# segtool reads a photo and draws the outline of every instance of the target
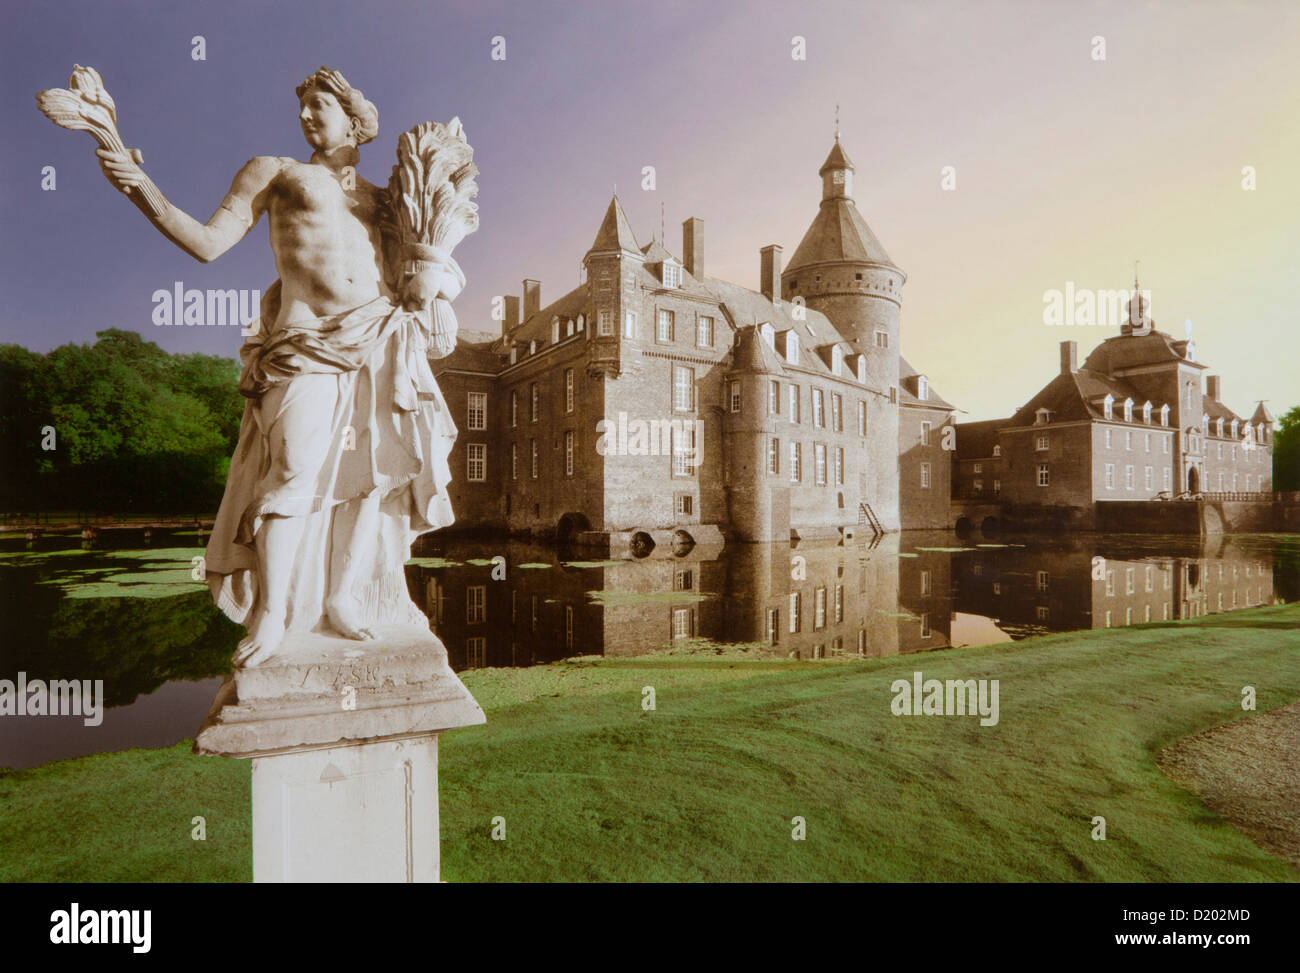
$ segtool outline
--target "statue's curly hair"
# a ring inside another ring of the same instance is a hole
[[[295,90],[300,103],[305,93],[314,88],[318,88],[334,96],[351,119],[358,146],[375,138],[378,133],[378,113],[374,104],[367,100],[361,91],[351,86],[340,72],[322,66],[319,70],[304,80]]]

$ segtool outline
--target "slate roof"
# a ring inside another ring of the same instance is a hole
[[[1097,373],[1109,374],[1115,371],[1140,365],[1179,361],[1200,368],[1207,366],[1186,359],[1187,341],[1176,341],[1167,333],[1154,330],[1145,335],[1116,335],[1105,340],[1094,349],[1083,363],[1083,367]]]
[[[611,200],[595,239],[589,252],[598,252],[622,250],[636,253],[640,250],[627,218],[616,195]]]
[[[896,266],[851,199],[844,196],[823,200],[817,214],[784,271],[784,277],[805,266],[827,262],[852,262]]]
[[[939,396],[931,382],[928,399],[922,400],[916,395],[917,387],[917,379],[921,374],[900,356],[900,405],[922,408],[931,408],[942,411],[950,411],[957,408]]]
[[[1010,423],[1010,418],[975,422],[956,424],[956,455],[958,459],[980,459],[992,457],[994,446],[997,442],[997,433],[1000,428]]]

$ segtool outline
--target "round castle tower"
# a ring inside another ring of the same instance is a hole
[[[866,356],[868,383],[885,393],[899,381],[899,325],[901,289],[907,275],[894,264],[854,204],[853,195],[854,166],[842,148],[837,134],[833,147],[819,171],[823,183],[820,210],[782,274],[782,292],[788,301],[800,296],[808,306],[825,314],[857,352]]]

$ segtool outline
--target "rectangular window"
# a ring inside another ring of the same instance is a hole
[[[1151,450],[1151,434],[1146,432],[1145,437],[1145,451],[1149,453]]]
[[[889,336],[887,332],[883,331],[875,331],[875,347],[884,349],[889,347]]]
[[[1126,489],[1131,491],[1134,487],[1134,465],[1126,465],[1125,471],[1126,475]]]
[[[1115,487],[1115,469],[1114,464],[1105,464],[1105,488],[1112,491]]]
[[[673,339],[674,327],[674,315],[671,310],[663,309],[659,309],[657,313],[656,328],[656,340],[660,342],[671,342]]]
[[[692,615],[692,610],[688,608],[673,608],[672,613],[672,636],[674,640],[691,638],[693,634]]]
[[[779,643],[779,609],[769,609],[767,613],[768,633],[769,644],[776,645]]]
[[[534,423],[538,421],[539,415],[539,390],[536,383],[530,384],[530,421]]]
[[[518,445],[512,442],[511,447],[511,477],[513,481],[518,479]]]
[[[510,393],[510,424],[512,428],[517,427],[518,403],[518,390],[512,389]]]
[[[737,413],[741,411],[741,404],[742,400],[741,389],[741,383],[738,381],[731,381],[729,387],[729,408],[731,413]]]
[[[694,369],[682,366],[674,366],[674,375],[673,404],[674,411],[687,412],[694,410]]]
[[[927,639],[933,636],[929,622],[929,613],[923,613],[919,616],[920,628],[920,638]]]
[[[1149,592],[1153,591],[1153,566],[1147,565],[1144,570],[1144,577],[1145,591]]]
[[[565,409],[566,413],[573,413],[575,406],[575,378],[573,368],[565,369],[564,377],[565,383]]]
[[[487,426],[486,421],[487,394],[483,392],[469,392],[467,409],[468,425],[468,430],[486,430]]]
[[[1001,484],[1000,483],[1000,479],[993,479],[993,492],[996,494],[1000,493]]]
[[[842,431],[842,397],[836,393],[832,393],[831,398],[831,426],[834,431]]]
[[[842,486],[844,483],[844,451],[842,447],[836,447],[834,457],[834,482],[836,486]]]
[[[801,594],[798,592],[792,592],[789,596],[789,631],[791,634],[800,632],[801,619],[800,615],[801,607]]]
[[[814,446],[815,472],[815,481],[817,485],[826,485],[827,463],[826,444],[817,442]]]
[[[790,476],[791,482],[801,482],[801,444],[793,441],[790,445]]]
[[[843,585],[836,584],[834,591],[834,621],[842,624],[844,616],[844,597],[843,599],[844,590]]]
[[[467,587],[467,624],[476,624],[484,622],[486,618],[486,585],[472,585]]]
[[[566,649],[572,649],[574,642],[574,610],[572,605],[565,605],[565,643]]]
[[[1049,447],[1049,439],[1048,435],[1038,435],[1036,443],[1036,451],[1046,451]]]
[[[774,437],[769,440],[768,461],[768,473],[772,475],[779,474],[780,440]]]
[[[865,401],[860,401],[858,405],[858,420],[859,436],[864,438],[867,434],[867,410]]]
[[[1153,470],[1151,466],[1145,466],[1145,489],[1149,490],[1152,489],[1153,483]]]
[[[1131,430],[1126,430],[1125,437],[1126,443],[1125,450],[1132,450],[1133,446],[1133,434]]]
[[[1105,592],[1107,596],[1113,596],[1115,592],[1114,570],[1107,570],[1105,588]]]
[[[921,424],[921,445],[926,446],[930,445],[930,438],[932,423],[928,421],[923,421]]]
[[[674,510],[676,515],[680,517],[688,517],[693,515],[693,496],[690,494],[676,494],[674,498]],[[683,572],[689,576],[690,572]],[[689,590],[689,588],[680,590]]]
[[[824,410],[824,398],[823,391],[818,388],[812,388],[813,422],[815,428],[823,428],[825,423]]]
[[[789,386],[789,418],[791,423],[801,423],[801,406],[800,391],[798,387],[793,384]]]
[[[1170,438],[1167,436],[1162,436],[1162,452],[1168,455],[1169,451],[1169,446]]]
[[[1050,478],[1049,465],[1045,463],[1041,463],[1037,465],[1037,485],[1040,487],[1047,487],[1050,483]]]
[[[697,320],[697,343],[699,347],[706,348],[712,348],[714,345],[714,319],[709,316],[700,316]]]
[[[1134,586],[1134,568],[1130,567],[1126,569],[1125,575],[1126,587],[1126,594],[1133,594],[1135,589]]]
[[[471,482],[484,482],[486,478],[486,444],[478,443],[467,444],[467,480]]]
[[[624,312],[623,337],[629,339],[635,339],[637,328],[637,316],[635,311],[628,310]]]
[[[983,472],[983,466],[982,462],[977,462],[973,464],[973,473],[979,474]]]
[[[1171,489],[1171,470],[1168,466],[1163,469],[1163,488],[1167,491]]]
[[[1049,572],[1041,570],[1037,571],[1037,590],[1042,591],[1047,591],[1049,587]]]
[[[777,380],[770,380],[769,385],[769,398],[768,402],[769,414],[776,415],[780,415],[781,407],[780,384]]]
[[[693,423],[682,423],[683,428],[672,428],[671,433],[673,448],[673,476],[687,477],[695,475],[695,431]]]
[[[531,477],[535,479],[538,477],[538,451],[536,439],[530,440],[531,452]]]
[[[922,569],[920,577],[920,595],[925,596],[930,595],[932,590],[931,585],[931,573],[929,569]]]
[[[467,668],[483,668],[486,664],[486,637],[468,637],[466,641]]]
[[[574,472],[574,442],[575,438],[573,430],[566,430],[564,434],[565,470],[566,475],[572,476]]]
[[[928,462],[923,462],[920,468],[921,488],[926,489],[930,489],[931,477],[931,464]],[[978,484],[980,481],[976,481]]]
[[[825,587],[820,586],[815,588],[814,630],[819,630],[824,628],[826,624],[827,592]]]
[[[609,309],[598,309],[597,332],[599,336],[610,336],[613,334],[612,313]]]
[[[1108,428],[1105,431],[1105,447],[1108,449],[1112,448],[1112,430]]]

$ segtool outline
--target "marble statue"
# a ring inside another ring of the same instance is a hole
[[[451,250],[477,226],[475,168],[460,121],[419,125],[399,138],[398,160],[387,188],[373,186],[356,173],[360,147],[378,135],[377,109],[338,72],[323,67],[297,86],[298,117],[312,156],[305,162],[286,157],[256,156],[240,169],[226,198],[205,224],[168,202],[117,132],[115,106],[94,69],[75,67],[69,88],[38,94],[39,107],[57,124],[93,134],[104,173],[170,241],[201,262],[214,260],[235,245],[266,214],[278,278],[263,297],[260,319],[241,349],[240,392],[247,398],[239,440],[204,561],[214,600],[229,617],[248,626],[233,662],[247,669],[277,657],[289,633],[319,633],[365,641],[384,625],[428,626],[407,593],[403,566],[416,536],[451,523],[448,456],[457,431],[427,362],[454,349],[457,325],[450,304],[466,282]]]

